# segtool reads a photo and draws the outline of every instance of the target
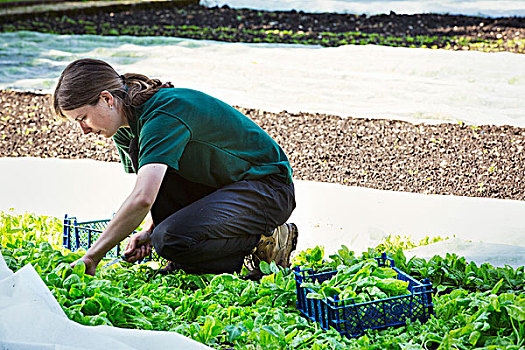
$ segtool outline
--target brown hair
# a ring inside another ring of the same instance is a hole
[[[144,75],[133,73],[128,73],[124,75],[120,75],[107,63],[103,61],[94,59],[79,59],[69,64],[62,73],[59,79],[52,98],[52,107],[56,115],[62,118],[66,118],[62,111],[72,110],[87,105],[95,105],[98,101],[101,92],[105,90],[111,93],[121,105],[125,115],[129,119],[133,119],[132,108],[143,104],[161,88],[174,87],[170,82],[164,83],[157,79],[151,79]]]

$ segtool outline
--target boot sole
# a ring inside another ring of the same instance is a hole
[[[297,226],[293,223],[290,224],[290,225],[292,228],[293,235],[292,240],[292,248],[291,252],[295,250],[297,245],[298,239],[298,230]]]
[[[291,253],[296,249],[298,238],[298,231],[297,226],[293,223],[289,223],[291,224],[286,224],[288,225],[290,230],[290,234],[288,235],[287,246],[289,242],[289,239],[291,239],[291,248],[286,257],[287,264],[288,265],[284,267],[289,267],[290,265],[290,261]]]

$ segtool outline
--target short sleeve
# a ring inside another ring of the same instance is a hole
[[[162,113],[157,113],[145,121],[139,135],[139,168],[147,164],[156,163],[165,164],[174,169],[179,171],[179,161],[183,153],[186,146],[191,138],[191,132],[188,126],[176,117]]]
[[[117,132],[113,137],[120,159],[126,173],[135,173],[133,168],[131,159],[129,155],[129,147],[130,143],[134,136],[129,128],[120,128]]]

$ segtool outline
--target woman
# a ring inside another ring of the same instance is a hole
[[[189,273],[225,273],[240,272],[246,256],[250,256],[255,266],[248,278],[258,279],[260,272],[257,268],[260,261],[274,261],[283,268],[289,265],[290,253],[295,249],[298,235],[294,224],[284,224],[295,207],[294,189],[289,161],[277,143],[249,118],[225,103],[198,91],[174,88],[170,84],[138,74],[119,75],[107,62],[91,59],[80,59],[69,64],[61,74],[52,101],[55,113],[59,116],[78,123],[84,134],[94,133],[108,138],[113,137],[126,172],[138,174],[134,188],[99,238],[81,259],[86,265],[87,273],[94,275],[98,264],[108,251],[128,236],[146,219],[144,230],[131,236],[125,251],[128,263],[141,260],[150,254],[152,245],[160,256],[170,261],[167,270],[182,269]]]

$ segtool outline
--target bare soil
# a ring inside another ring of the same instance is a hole
[[[290,158],[296,179],[328,182],[379,189],[423,193],[525,200],[525,128],[506,126],[485,126],[477,127],[461,124],[417,125],[401,121],[349,118],[320,114],[298,113],[294,114],[283,111],[279,113],[271,113],[255,109],[238,108],[245,114],[255,121],[279,143]],[[0,90],[0,105],[3,112],[0,118],[0,157],[23,157],[88,158],[103,161],[119,162],[119,158],[112,140],[93,135],[84,136],[73,123],[53,120],[48,103],[49,96],[30,93]]]

